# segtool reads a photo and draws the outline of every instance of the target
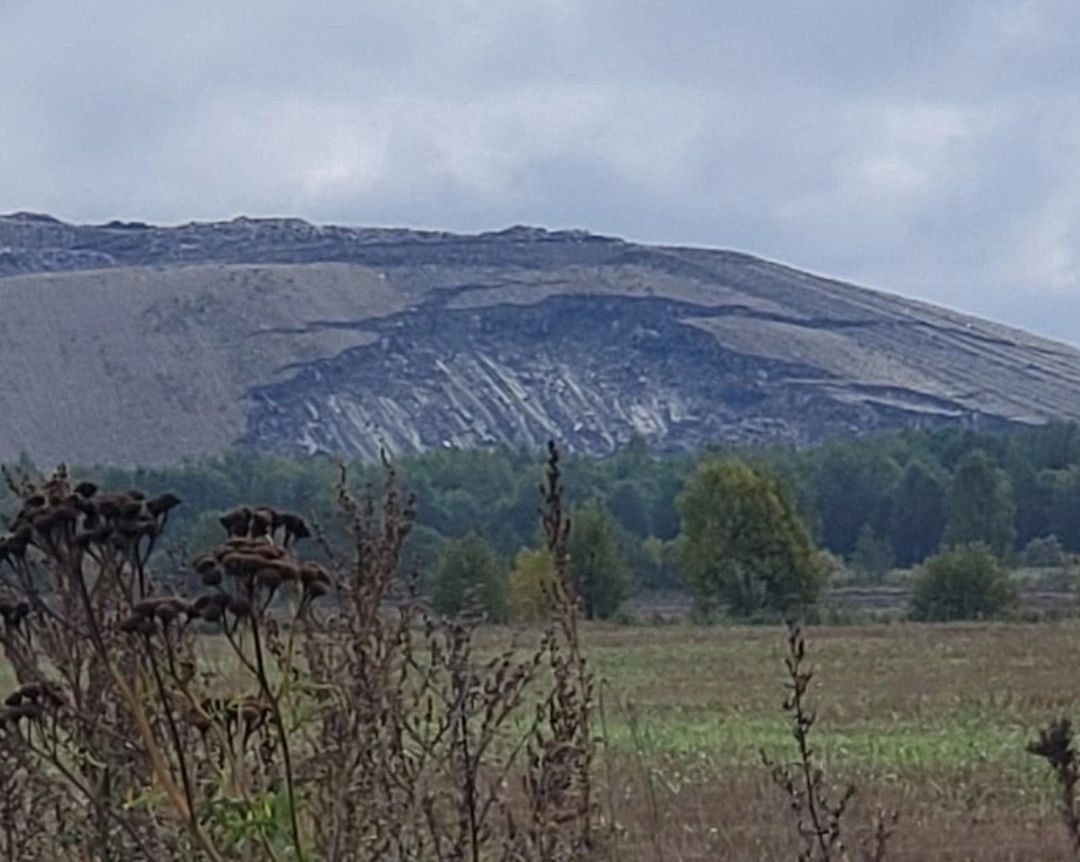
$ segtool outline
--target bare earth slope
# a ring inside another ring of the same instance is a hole
[[[0,460],[26,452],[39,461],[160,464],[240,445],[265,452],[334,452],[374,458],[382,446],[394,452],[501,442],[533,446],[552,436],[579,450],[608,453],[638,432],[660,449],[682,449],[720,440],[812,440],[888,427],[962,421],[993,425],[1080,417],[1080,350],[928,305],[828,280],[732,252],[642,246],[588,234],[520,228],[475,237],[429,232],[318,227],[296,220],[249,220],[160,228],[137,224],[71,226],[42,215],[0,216]]]

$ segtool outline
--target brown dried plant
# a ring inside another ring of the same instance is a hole
[[[543,642],[544,659],[552,680],[546,696],[536,704],[533,726],[526,748],[527,762],[524,785],[529,805],[529,821],[519,826],[508,812],[513,858],[555,860],[578,858],[594,850],[593,820],[594,808],[592,777],[596,746],[591,727],[596,695],[595,677],[587,663],[579,630],[580,605],[567,546],[571,525],[563,509],[564,494],[558,449],[550,442],[545,486],[541,489],[544,499],[543,526],[548,550],[554,562],[555,577],[549,588],[548,602],[552,617]]]
[[[560,577],[554,588],[554,619],[531,652],[483,655],[476,644],[479,614],[437,619],[419,597],[417,574],[403,566],[403,547],[416,515],[414,501],[401,495],[390,463],[381,493],[353,494],[343,469],[337,491],[353,550],[342,556],[299,516],[265,507],[240,506],[221,517],[225,540],[189,564],[204,589],[190,598],[163,588],[150,565],[177,497],[101,491],[88,482],[75,483],[62,466],[48,480],[6,476],[21,505],[0,541],[0,645],[17,681],[0,714],[0,858],[93,860],[120,859],[420,860],[561,859],[581,854],[591,843],[592,683],[577,631],[577,607],[566,557],[557,451],[551,447],[545,521]],[[316,534],[325,564],[301,558],[295,545]],[[520,826],[515,807],[529,812]]]
[[[816,712],[810,703],[809,691],[814,672],[808,667],[805,639],[800,625],[793,620],[787,622],[787,653],[783,660],[788,679],[782,708],[789,717],[796,746],[796,758],[790,763],[774,761],[765,751],[761,752],[762,761],[769,770],[774,783],[782,790],[802,845],[797,858],[802,862],[832,862],[849,858],[843,839],[845,816],[855,792],[855,785],[847,784],[835,798],[811,740],[812,732],[817,720]],[[871,834],[863,845],[861,855],[868,862],[883,862],[897,819],[897,813],[880,810],[874,816]]]
[[[1028,752],[1044,758],[1052,769],[1060,792],[1059,808],[1070,842],[1074,857],[1080,860],[1080,802],[1077,797],[1077,787],[1080,782],[1080,764],[1077,759],[1071,722],[1067,717],[1062,717],[1041,730],[1038,738],[1027,746]]]

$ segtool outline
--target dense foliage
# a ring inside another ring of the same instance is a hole
[[[568,543],[571,570],[582,605],[582,611],[586,619],[607,619],[617,611],[629,588],[628,565],[622,553],[622,542],[619,528],[609,511],[599,501],[592,501],[576,508],[571,514],[571,531]]]
[[[474,532],[462,538],[448,541],[443,548],[434,570],[430,587],[431,601],[434,610],[446,616],[453,616],[471,608],[480,608],[490,622],[505,622],[507,615],[506,584],[507,580],[507,567],[484,539]]]
[[[1017,598],[1015,588],[1006,572],[989,547],[981,543],[969,543],[952,547],[930,558],[918,571],[913,584],[912,617],[919,620],[936,621],[985,619],[1002,616],[1015,605]]]
[[[654,455],[638,440],[610,459],[570,457],[567,466],[569,504],[577,507],[593,500],[610,514],[618,528],[619,553],[627,561],[632,589],[683,589],[683,575],[673,548],[680,529],[675,501],[700,460],[720,454],[735,454],[752,465],[767,467],[785,480],[815,542],[846,562],[855,573],[875,578],[890,559],[896,566],[913,567],[950,542],[984,541],[1003,557],[1019,554],[1033,540],[1054,537],[1066,554],[1080,549],[1080,427],[1070,423],[1006,432],[951,428],[904,431],[799,449],[758,447],[673,455]],[[420,499],[419,517],[406,551],[429,571],[446,542],[477,532],[499,556],[512,561],[522,549],[538,546],[536,478],[542,454],[498,448],[486,451],[437,450],[399,462],[402,483]],[[186,501],[170,529],[173,541],[189,549],[206,546],[217,530],[217,515],[241,499],[257,499],[300,512],[332,533],[337,462],[329,458],[262,458],[242,453],[159,469],[89,470],[103,485],[174,491]],[[350,464],[351,479],[358,487],[378,480],[377,468]]]
[[[768,610],[782,612],[814,603],[823,585],[823,566],[782,482],[775,477],[735,459],[727,458],[702,462],[677,500],[683,526],[679,550],[684,572],[699,601],[707,606],[723,599],[732,613],[749,615]]]

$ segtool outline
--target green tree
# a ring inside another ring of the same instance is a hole
[[[641,543],[641,557],[644,564],[641,571],[641,582],[646,589],[677,589],[683,585],[678,567],[677,551],[678,543],[673,540],[668,541],[655,537],[649,537]]]
[[[947,517],[947,479],[942,470],[920,460],[912,460],[905,468],[896,491],[889,533],[895,561],[904,566],[918,563],[937,550],[940,545]]]
[[[954,475],[949,501],[949,515],[944,538],[947,545],[982,542],[1000,557],[1012,547],[1015,535],[1014,526],[1015,509],[1008,478],[985,451],[976,449],[966,454],[959,461]]]
[[[1080,536],[1075,528],[1080,521],[1080,468],[1073,466],[1067,469],[1053,470],[1044,470],[1039,475],[1039,482],[1044,491],[1047,502],[1042,513],[1039,533],[1052,532],[1062,537],[1064,546],[1071,551],[1080,550]]]
[[[1022,557],[1025,566],[1040,568],[1060,567],[1066,564],[1066,558],[1060,541],[1057,536],[1052,534],[1047,536],[1037,537],[1028,542],[1024,549]]]
[[[847,443],[828,445],[818,456],[819,463],[814,473],[814,508],[821,522],[821,541],[829,550],[846,557],[851,554],[863,526],[869,524],[879,536],[885,533],[890,519],[893,496],[901,474],[900,468],[881,443],[876,441],[855,447]]]
[[[549,615],[551,590],[554,586],[556,575],[555,565],[550,552],[545,549],[531,549],[525,548],[518,553],[509,581],[510,588],[509,603],[511,614],[514,620],[522,622],[531,622],[544,619]]]
[[[614,615],[629,589],[628,564],[622,552],[619,526],[605,507],[596,500],[572,510],[570,515],[571,527],[568,548],[573,575],[585,617],[605,619]]]
[[[766,609],[783,611],[815,602],[823,585],[824,573],[818,555],[784,485],[777,478],[735,459],[716,459],[701,463],[677,501],[682,523],[679,554],[682,568],[700,601],[707,604],[717,599],[726,600],[730,611],[744,616]]]
[[[893,566],[894,559],[891,547],[889,543],[878,537],[869,525],[864,525],[860,533],[849,561],[852,569],[863,577],[879,580],[883,578]]]
[[[652,533],[651,518],[647,503],[638,482],[630,480],[622,480],[615,485],[607,500],[607,508],[621,528],[641,540]]]
[[[506,586],[507,574],[505,565],[484,539],[473,532],[461,539],[446,542],[435,568],[431,593],[432,606],[439,612],[448,616],[459,613],[472,603],[482,608],[492,622],[503,622],[507,616]]]
[[[982,619],[1000,616],[1016,604],[1017,594],[1007,572],[987,545],[980,543],[970,543],[952,547],[932,557],[921,567],[914,580],[910,615],[917,620],[942,620]]]

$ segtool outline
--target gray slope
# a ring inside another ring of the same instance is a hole
[[[27,452],[38,460],[154,464],[244,446],[264,452],[332,451],[373,458],[383,446],[400,453],[437,446],[536,445],[551,435],[578,449],[604,454],[639,432],[660,449],[683,449],[721,440],[784,440],[799,443],[882,428],[964,421],[993,426],[1080,417],[1080,352],[1070,347],[950,311],[814,276],[738,253],[643,246],[589,234],[521,228],[470,237],[434,232],[319,227],[295,220],[250,220],[164,228],[136,225],[72,226],[48,217],[18,214],[0,222],[0,460]]]

